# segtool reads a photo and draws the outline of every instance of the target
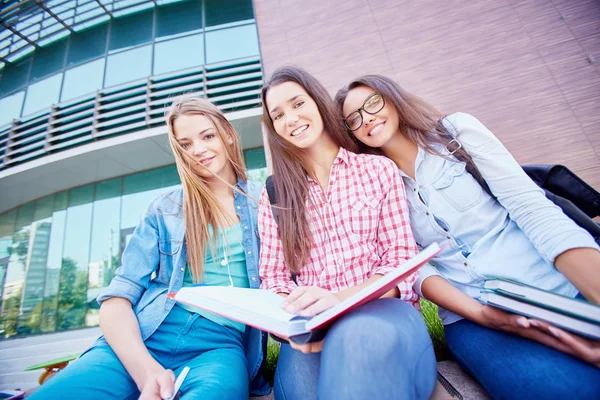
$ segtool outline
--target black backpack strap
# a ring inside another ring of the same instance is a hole
[[[273,181],[273,175],[267,177],[266,184],[265,184],[270,203],[271,203],[271,208],[272,214],[277,225],[278,223],[278,217],[277,208],[273,206],[277,203],[276,197],[276,193]],[[293,272],[291,272],[291,277],[293,281],[297,284],[297,275]]]

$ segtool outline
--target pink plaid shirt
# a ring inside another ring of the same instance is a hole
[[[308,261],[300,270],[296,280],[302,286],[316,286],[335,292],[358,285],[375,274],[383,275],[402,264],[418,252],[411,230],[403,182],[395,164],[385,157],[364,154],[358,155],[341,148],[331,168],[328,188],[325,194],[317,182],[309,179],[309,194],[313,201],[306,201],[313,244]],[[290,293],[297,287],[284,261],[283,250],[266,189],[264,189],[259,202],[258,225],[261,242],[259,270],[263,288],[279,293]],[[413,274],[399,285],[400,298],[416,306],[419,297],[412,288],[417,276]]]

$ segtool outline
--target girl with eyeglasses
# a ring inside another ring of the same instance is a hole
[[[184,399],[248,399],[249,393],[265,395],[270,389],[260,373],[264,354],[266,339],[260,331],[209,313],[189,310],[167,298],[167,293],[195,283],[225,286],[259,288],[258,265],[259,241],[256,233],[257,203],[251,199],[258,199],[263,185],[247,181],[238,135],[219,109],[205,99],[185,97],[174,102],[166,116],[169,140],[183,188],[161,195],[150,204],[133,234],[122,256],[122,263],[111,283],[99,296],[101,338],[78,359],[35,391],[31,398],[42,399],[72,397],[84,399],[166,399],[173,395],[175,374],[179,374],[186,366],[191,368],[181,387]]]
[[[260,273],[262,287],[286,297],[283,306],[286,311],[303,316],[315,315],[338,303],[403,263],[417,252],[408,221],[403,184],[394,164],[385,157],[355,154],[356,145],[345,133],[340,115],[325,88],[313,77],[299,68],[287,67],[277,70],[262,90],[263,116],[272,156],[277,221],[273,214],[267,191],[263,190],[259,203],[259,229],[261,240]],[[436,382],[436,364],[431,342],[423,321],[415,307],[419,298],[411,287],[417,276],[413,275],[383,297],[355,309],[332,324],[323,341],[304,345],[282,344],[274,383],[276,399],[429,399]]]
[[[564,215],[560,209],[546,199],[544,192],[529,178],[499,140],[475,117],[460,112],[445,117],[430,105],[402,89],[392,80],[383,76],[369,75],[355,80],[336,94],[336,102],[343,115],[348,135],[356,139],[361,153],[382,154],[393,160],[400,170],[406,188],[412,229],[417,243],[424,247],[433,242],[449,242],[448,246],[428,266],[421,268],[415,288],[420,294],[438,305],[448,347],[460,365],[473,375],[494,398],[561,398],[600,399],[600,344],[571,334],[542,322],[511,314],[481,304],[475,300],[487,278],[504,277],[570,297],[584,297],[592,302],[600,303],[600,253],[593,238]],[[490,196],[471,174],[480,174],[495,197]]]

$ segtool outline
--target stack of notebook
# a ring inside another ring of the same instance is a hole
[[[570,298],[513,281],[502,279],[486,280],[480,300],[487,304],[507,311],[548,322],[558,327],[589,338],[600,340],[600,306],[594,305],[584,300]]]

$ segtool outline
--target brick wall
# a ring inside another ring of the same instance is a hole
[[[355,76],[367,73],[385,74],[446,112],[463,111],[476,115],[500,138],[520,163],[564,163],[600,190],[600,3],[596,0],[418,0],[254,0],[262,54],[266,76],[285,63],[300,65],[318,77],[332,93]],[[587,56],[597,60],[591,64]]]

